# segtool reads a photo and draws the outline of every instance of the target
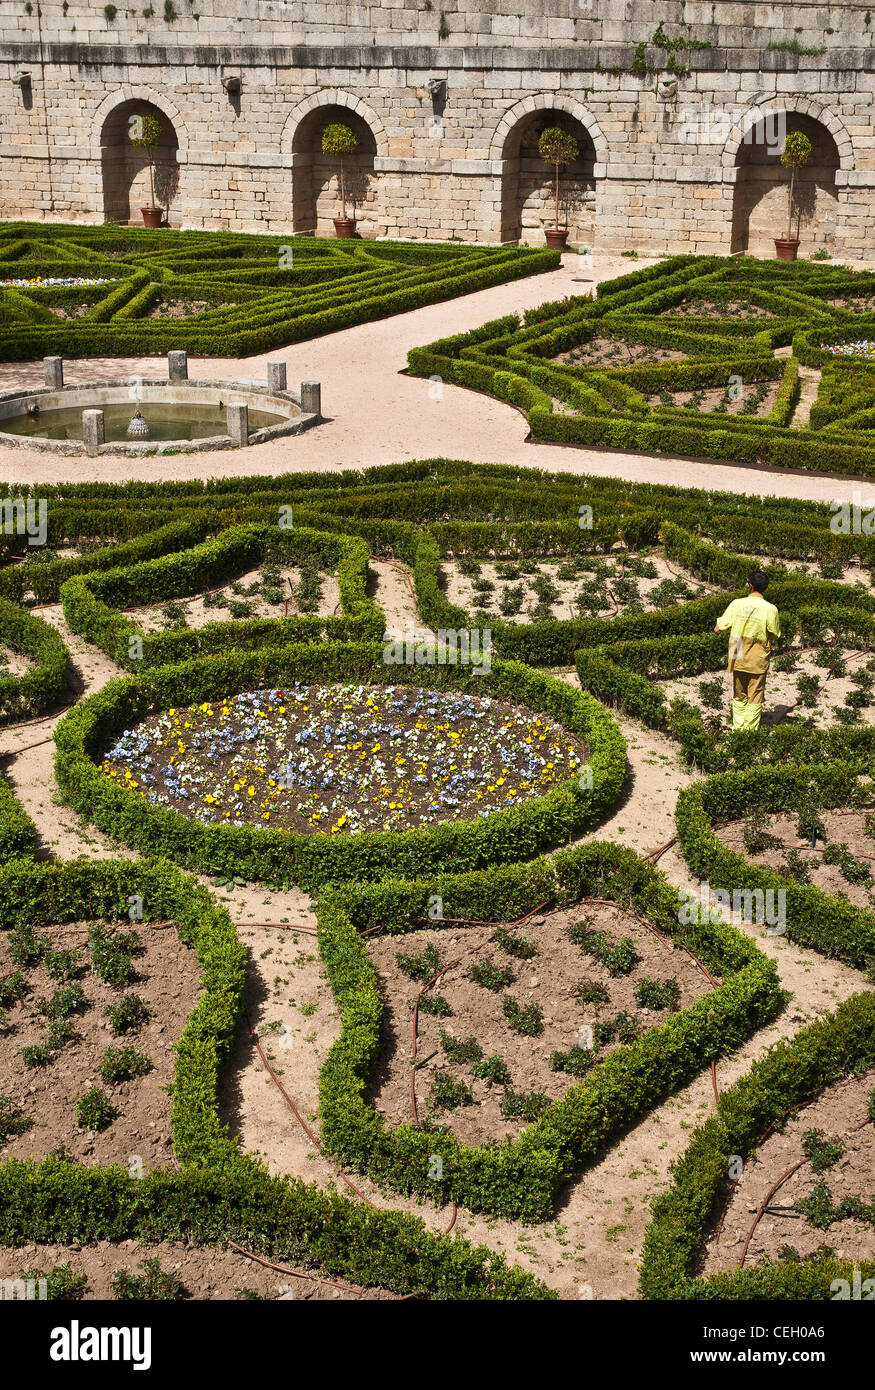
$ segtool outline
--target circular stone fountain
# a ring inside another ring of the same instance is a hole
[[[60,359],[46,359],[46,387],[0,393],[0,445],[49,451],[65,455],[154,455],[244,447],[299,433],[321,421],[319,383],[303,383],[298,393],[286,390],[285,363],[268,363],[268,382],[188,380],[185,353],[172,353],[168,379],[129,378],[64,386]]]

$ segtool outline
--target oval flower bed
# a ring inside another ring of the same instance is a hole
[[[625,741],[609,713],[590,696],[518,663],[494,661],[488,674],[463,666],[399,666],[386,664],[381,644],[333,643],[264,648],[261,652],[229,651],[115,681],[71,710],[56,728],[58,784],[65,798],[103,831],[145,852],[162,854],[199,870],[309,887],[356,878],[476,868],[526,859],[591,829],[603,819],[621,792],[626,772]],[[362,702],[357,710],[334,709],[308,724],[317,711],[286,703],[296,690],[307,704],[306,688],[347,683],[345,704],[356,689]],[[205,727],[183,716],[179,733],[203,736],[197,781],[183,782],[171,757],[190,753],[186,738],[176,737],[174,719],[194,707]],[[394,698],[408,711],[395,725],[400,737],[411,730],[411,760],[371,726],[388,722],[376,713]],[[138,724],[165,719],[152,747]],[[278,785],[294,751],[293,796]],[[490,744],[482,733],[491,710],[501,733]],[[324,781],[341,754],[337,786],[315,785]],[[455,727],[440,713],[453,707],[465,718]],[[143,792],[139,772],[161,779]],[[500,724],[508,705],[515,711],[509,729]],[[106,758],[125,732],[131,734],[111,760]],[[447,726],[428,735],[429,721]],[[190,813],[195,795],[199,801],[199,818]],[[177,745],[162,749],[160,734]],[[273,719],[273,747],[265,732]],[[421,719],[431,703],[436,713]]]
[[[308,686],[295,683],[285,688],[261,690],[169,710],[124,733],[102,762],[102,771],[155,805],[169,806],[206,824],[224,820],[235,826],[263,823],[300,831],[402,830],[462,816],[483,816],[551,789],[583,766],[581,745],[538,714],[483,696],[416,687]]]

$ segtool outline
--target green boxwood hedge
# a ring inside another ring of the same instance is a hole
[[[793,1106],[810,1099],[845,1077],[875,1066],[875,993],[868,991],[845,1000],[833,1014],[806,1027],[792,1039],[775,1044],[752,1069],[721,1096],[718,1111],[699,1128],[675,1168],[671,1187],[657,1198],[645,1240],[638,1295],[643,1299],[709,1301],[742,1300],[812,1301],[832,1299],[831,1281],[844,1278],[850,1284],[857,1268],[863,1280],[875,1276],[875,1261],[831,1258],[802,1262],[777,1261],[697,1278],[706,1236],[728,1190],[730,1167],[739,1157],[746,1161],[754,1153],[762,1135],[781,1120]]]
[[[337,643],[264,649],[256,653],[230,651],[159,668],[113,682],[75,707],[56,727],[56,775],[63,797],[106,833],[147,853],[157,853],[203,872],[224,872],[270,882],[294,882],[305,888],[352,878],[432,872],[441,867],[458,871],[528,858],[597,826],[617,802],[626,774],[625,742],[612,718],[598,702],[563,682],[515,663],[493,662],[489,673],[478,674],[469,667],[387,665],[379,644]],[[94,764],[112,739],[153,711],[292,681],[419,684],[491,695],[549,714],[584,743],[592,775],[592,788],[582,787],[576,776],[543,796],[477,820],[450,822],[411,831],[370,832],[345,836],[199,823],[169,808],[153,806],[136,793],[117,786]]]
[[[0,642],[29,663],[28,669],[19,675],[0,673],[0,724],[8,724],[39,715],[64,700],[67,692],[69,655],[61,636],[50,624],[7,599],[0,598]]]
[[[0,1244],[118,1242],[131,1239],[147,1244],[160,1240],[215,1245],[232,1240],[255,1252],[414,1295],[437,1298],[540,1299],[555,1297],[535,1277],[509,1266],[502,1256],[461,1239],[432,1235],[416,1217],[368,1208],[296,1179],[270,1177],[262,1163],[242,1152],[220,1118],[218,1084],[242,1015],[247,957],[226,909],[193,879],[165,861],[94,860],[47,864],[17,862],[0,868],[0,930],[99,918],[127,920],[129,898],[138,894],[143,908],[142,934],[152,921],[172,920],[182,942],[194,948],[201,968],[201,993],[175,1047],[172,1116],[173,1148],[180,1169],[158,1168],[137,1179],[121,1166],[84,1166],[58,1152],[42,1160],[8,1160],[0,1165]]]
[[[119,665],[133,671],[178,662],[189,657],[228,649],[253,650],[268,645],[289,645],[295,642],[381,638],[385,625],[381,610],[367,597],[368,547],[363,540],[297,526],[287,528],[251,525],[231,527],[190,550],[181,550],[122,568],[78,576],[64,582],[61,597],[68,626],[99,647]],[[298,563],[313,558],[325,569],[337,571],[342,617],[297,616],[283,619],[253,619],[211,623],[202,628],[148,634],[119,610],[199,594],[269,560]],[[134,655],[131,640],[138,638],[141,655]]]
[[[813,788],[824,806],[861,806],[872,793],[872,784],[858,780],[869,759],[855,763],[835,762],[822,765],[796,764],[773,765],[723,773],[682,790],[676,806],[676,823],[682,852],[692,873],[716,887],[731,891],[738,889],[784,890],[786,897],[786,934],[789,940],[860,968],[875,960],[875,913],[855,907],[843,897],[828,896],[813,885],[798,884],[773,869],[762,867],[721,841],[714,831],[715,824],[739,819],[755,811],[792,814],[809,788]]]
[[[677,894],[653,866],[623,847],[597,841],[534,863],[410,882],[394,880],[337,887],[321,895],[317,909],[320,949],[341,1015],[342,1029],[323,1066],[319,1088],[323,1143],[341,1164],[361,1170],[393,1190],[527,1222],[549,1219],[555,1212],[560,1187],[591,1163],[602,1147],[716,1057],[731,1050],[779,1011],[780,997],[775,968],[750,940],[724,924],[679,926]],[[441,898],[445,917],[512,921],[537,907],[572,904],[590,896],[611,898],[649,917],[673,942],[689,946],[723,981],[718,988],[605,1060],[514,1141],[497,1146],[466,1147],[443,1128],[389,1127],[365,1099],[379,1064],[382,1010],[379,984],[360,933],[378,925],[391,933],[420,928],[434,894]],[[441,1177],[435,1177],[434,1156],[442,1158]]]

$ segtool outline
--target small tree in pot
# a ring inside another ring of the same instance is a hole
[[[159,120],[148,112],[131,116],[129,127],[131,144],[146,151],[149,164],[150,190],[151,205],[141,208],[144,225],[155,228],[160,226],[163,220],[163,210],[156,206],[154,182],[154,151],[161,143],[163,136],[163,129]]]
[[[340,238],[349,238],[354,236],[356,223],[354,218],[347,218],[347,197],[344,164],[344,157],[354,154],[359,146],[358,136],[350,126],[341,122],[335,122],[326,126],[322,134],[322,153],[339,159],[339,182],[342,210],[342,217],[334,219],[335,234]]]
[[[560,171],[577,160],[579,153],[578,142],[570,132],[558,126],[551,126],[544,129],[539,137],[538,150],[541,158],[554,166],[555,175],[554,192],[554,227],[544,229],[548,247],[555,249],[564,249],[568,236],[568,225],[560,226]]]
[[[785,260],[796,260],[800,239],[793,237],[792,229],[795,200],[795,188],[797,171],[806,165],[812,155],[812,146],[808,137],[801,132],[795,131],[787,135],[780,157],[781,164],[790,170],[790,178],[788,190],[788,225],[786,238],[775,238],[777,258]]]

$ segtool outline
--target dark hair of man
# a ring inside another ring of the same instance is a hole
[[[763,594],[768,586],[768,577],[762,570],[754,570],[749,576],[748,582],[752,589],[758,593]]]

